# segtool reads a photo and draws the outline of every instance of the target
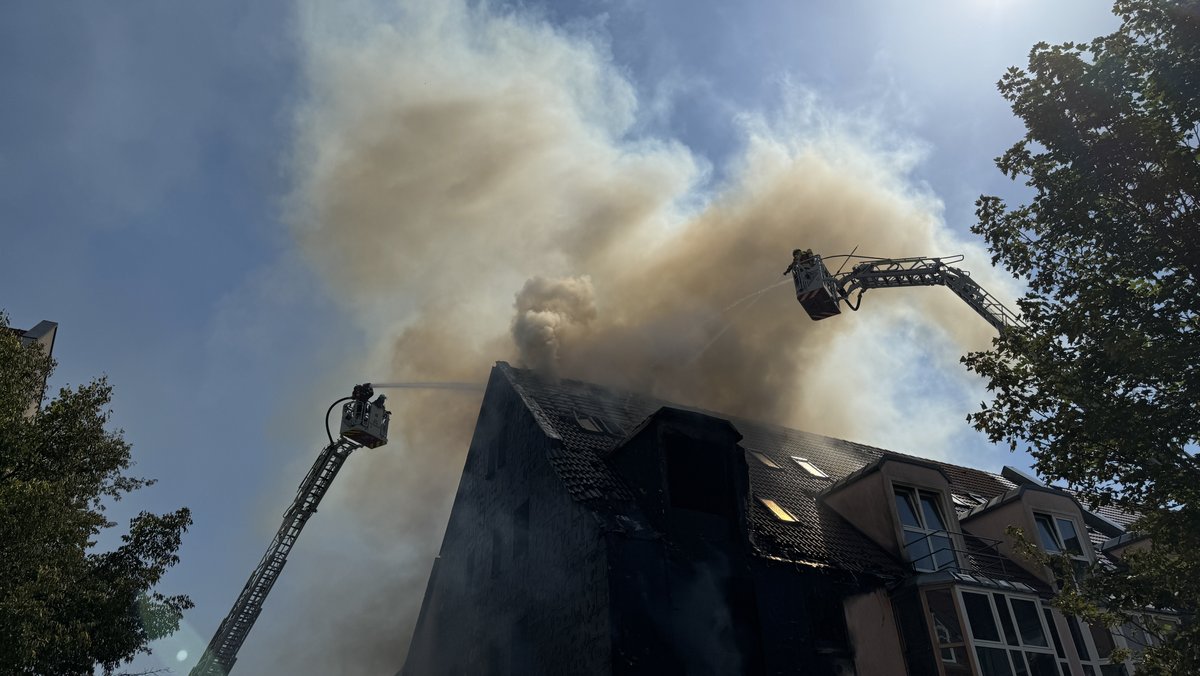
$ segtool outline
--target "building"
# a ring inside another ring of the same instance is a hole
[[[24,330],[11,327],[4,327],[5,330],[17,337],[23,346],[38,345],[48,356],[52,355],[58,324],[54,322],[43,320],[29,330]],[[43,382],[36,401],[31,403],[26,415],[31,416],[35,414],[40,406],[46,383]]]
[[[440,554],[435,560],[403,674],[765,674],[959,676],[1110,676],[1135,666],[1108,663],[1114,646],[1138,647],[1135,640],[1064,616],[1047,605],[1055,579],[1049,569],[1017,556],[1005,527],[1015,525],[1085,565],[1131,545],[1124,514],[1089,512],[1070,493],[1047,487],[1009,467],[999,475],[766,424],[722,417],[576,381],[550,381],[500,361],[492,371]]]

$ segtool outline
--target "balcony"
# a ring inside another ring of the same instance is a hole
[[[909,565],[915,573],[952,572],[956,578],[995,584],[1004,588],[1014,584],[1031,589],[1041,585],[1028,572],[1000,553],[998,548],[1002,541],[978,536],[963,532],[939,530],[931,532],[922,537],[913,537],[906,545],[909,552],[929,552],[912,560]],[[964,542],[964,547],[957,547],[959,541]]]

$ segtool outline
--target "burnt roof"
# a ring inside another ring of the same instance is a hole
[[[886,553],[817,498],[832,485],[888,456],[910,460],[943,472],[955,494],[974,494],[986,500],[1009,493],[1016,485],[998,474],[926,459],[771,424],[712,413],[629,392],[621,392],[584,382],[566,379],[553,380],[499,361],[495,368],[511,384],[547,435],[562,442],[548,458],[573,498],[600,511],[633,502],[633,494],[602,458],[660,408],[667,406],[704,413],[728,420],[743,437],[740,446],[770,458],[779,468],[770,467],[748,455],[750,489],[754,496],[773,500],[797,517],[797,523],[780,522],[756,499],[749,511],[751,537],[757,552],[766,557],[857,573],[867,573],[889,578],[910,574],[905,564]],[[829,479],[814,477],[793,460],[793,456],[807,459],[829,475]]]

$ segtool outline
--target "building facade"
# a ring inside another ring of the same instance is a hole
[[[23,346],[36,345],[48,356],[52,356],[58,326],[56,322],[43,320],[30,329],[26,330],[10,327],[5,328],[9,333],[17,337]],[[26,413],[27,417],[33,416],[38,410],[45,392],[46,383],[43,381],[35,400],[31,401]]]
[[[957,676],[1108,676],[1132,672],[1143,636],[1089,626],[1048,606],[1055,581],[1050,569],[1018,556],[1005,528],[1016,525],[1050,552],[1068,554],[1083,567],[1135,545],[1119,514],[1090,512],[1067,492],[1045,486],[1009,467],[1000,475],[752,421],[728,418],[575,381],[550,381],[500,362],[492,371],[443,544],[433,567],[403,674],[765,674]],[[1130,647],[1135,657],[1125,664],[1110,661],[1116,647]]]

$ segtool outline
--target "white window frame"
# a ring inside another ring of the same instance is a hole
[[[949,672],[949,666],[965,667],[970,674],[978,674],[969,642],[969,630],[966,626],[960,601],[953,586],[931,586],[920,589],[920,599],[925,619],[931,636],[935,659],[938,664],[939,674],[943,676]],[[957,629],[961,639],[954,641],[944,640],[937,630],[936,618],[933,614],[929,599],[930,593],[948,593],[950,602],[956,615]],[[955,656],[957,650],[962,656],[962,660],[947,659],[946,651]]]
[[[1018,594],[997,590],[956,586],[955,590],[964,631],[971,657],[977,664],[975,673],[982,673],[978,651],[979,647],[1002,650],[1009,662],[1010,673],[1022,673],[1015,669],[1014,653],[1018,654],[1025,664],[1024,673],[1032,673],[1025,653],[1031,652],[1048,655],[1058,670],[1062,671],[1062,664],[1054,646],[1053,634],[1047,623],[1041,600],[1035,596]],[[976,638],[964,597],[965,593],[979,594],[987,598],[993,622],[1000,640],[994,641]],[[1046,642],[1048,646],[1025,645],[1019,629],[1016,616],[1011,611],[1011,598],[1032,603]],[[1009,645],[994,594],[999,595],[1005,598],[1010,621],[1017,639],[1018,645]],[[1067,676],[1071,676],[1068,669]]]
[[[1102,667],[1125,664],[1121,662],[1115,662],[1109,657],[1103,659],[1099,657],[1099,652],[1096,647],[1089,624],[1082,619],[1074,616],[1066,616],[1069,631],[1072,625],[1077,627],[1089,655],[1077,655],[1085,676],[1102,676]],[[1114,646],[1114,650],[1126,648],[1127,644],[1122,634],[1107,627],[1100,627],[1109,633]],[[1078,654],[1078,647],[1072,634],[1072,643]],[[1126,664],[1126,674],[1130,671],[1130,665]]]
[[[917,572],[935,572],[941,570],[956,569],[961,567],[957,550],[962,549],[962,544],[958,540],[956,534],[949,530],[952,524],[950,520],[951,515],[958,515],[955,511],[947,508],[945,497],[941,491],[893,482],[890,496],[900,535],[900,547]],[[910,504],[915,507],[915,515],[921,526],[917,527],[904,524],[895,505],[896,494],[901,491],[908,492],[913,500]],[[908,543],[904,535],[906,531],[922,534],[931,553],[923,558],[923,563],[912,560]],[[944,529],[930,529],[926,521],[920,498],[922,493],[934,497]],[[948,565],[937,566],[937,557],[933,555],[933,535],[941,533],[952,544],[949,553],[952,560]]]

